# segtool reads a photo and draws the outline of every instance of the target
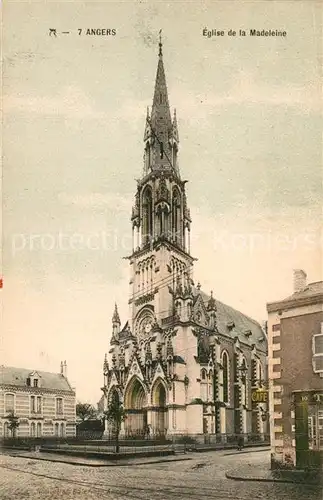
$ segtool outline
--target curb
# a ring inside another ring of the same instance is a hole
[[[149,461],[137,463],[118,463],[118,460],[114,463],[105,463],[102,459],[102,463],[80,462],[70,461],[62,459],[54,459],[43,457],[38,456],[38,457],[31,456],[15,455],[10,455],[8,456],[21,458],[31,460],[45,461],[53,463],[61,463],[75,466],[92,467],[128,467],[148,465],[154,464],[175,462],[182,461],[188,461],[193,459],[189,457],[177,458],[170,460],[168,459],[162,460]]]
[[[239,481],[259,482],[276,483],[303,484],[301,485],[312,486],[321,486],[320,483],[308,482],[298,480],[286,479],[279,479],[269,478],[259,477],[237,476],[233,474],[227,473],[225,473],[225,477],[228,479]]]
[[[217,451],[236,450],[237,452],[237,447],[236,445],[222,446],[217,446],[197,447],[195,448],[191,446],[187,445],[186,446],[186,452],[192,452],[201,453],[211,451]],[[249,452],[252,451],[266,451],[270,450],[270,448],[268,444],[266,445],[258,445],[245,447],[243,448]],[[175,452],[176,454],[176,449]]]

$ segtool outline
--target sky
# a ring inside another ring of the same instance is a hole
[[[180,139],[179,164],[182,178],[188,180],[187,191],[192,220],[192,253],[196,259],[193,279],[200,282],[204,291],[259,321],[266,320],[266,303],[291,295],[293,268],[305,269],[309,282],[322,280],[322,231],[321,68],[322,64],[320,2],[309,1],[203,2],[17,2],[6,0],[3,10],[3,172],[2,195],[3,242],[2,263],[2,364],[58,372],[61,359],[67,361],[68,378],[77,391],[77,400],[96,403],[101,395],[103,358],[109,347],[112,312],[117,301],[122,322],[127,320],[130,277],[126,257],[131,251],[131,212],[136,186],[143,169],[143,137],[147,105],[151,107],[157,66],[158,32],[162,28],[165,71],[171,108],[176,107]],[[286,30],[287,37],[250,37],[249,29]],[[88,28],[116,29],[116,35],[85,35]],[[225,30],[224,37],[203,37],[203,29]],[[229,30],[246,29],[247,37],[226,35]],[[49,35],[49,29],[56,29],[57,37]]]

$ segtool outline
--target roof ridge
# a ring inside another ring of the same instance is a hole
[[[15,366],[5,365],[1,365],[0,368],[8,368],[16,370],[22,370],[29,371],[30,373],[34,372],[47,374],[56,375],[61,375],[61,373],[59,372],[52,372],[38,369],[32,368],[28,368]]]

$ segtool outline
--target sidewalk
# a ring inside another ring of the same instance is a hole
[[[257,466],[248,464],[242,465],[237,469],[232,470],[225,473],[226,478],[238,481],[247,481],[270,482],[293,483],[308,485],[322,485],[322,475],[315,476],[312,474],[302,470],[283,470],[279,471],[277,470],[273,471],[269,469],[269,465]]]
[[[69,464],[70,465],[97,467],[129,466],[150,464],[191,460],[191,458],[182,456],[181,458],[175,456],[155,457],[122,458],[113,460],[109,460],[101,459],[62,455],[54,454],[56,453],[38,452],[24,452],[15,451],[5,454],[14,457],[37,460],[42,461],[46,461]]]

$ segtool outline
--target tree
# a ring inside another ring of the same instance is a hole
[[[94,407],[91,404],[87,403],[80,403],[80,402],[76,404],[76,415],[83,421],[96,417],[96,411]]]
[[[112,424],[115,440],[116,445],[115,446],[115,452],[119,454],[119,436],[122,422],[126,419],[126,414],[122,404],[120,401],[117,393],[113,393],[110,401],[109,401],[107,410],[104,413],[106,418],[108,422]]]
[[[8,423],[8,427],[10,430],[12,434],[12,437],[15,437],[17,428],[20,426],[19,419],[17,416],[16,417],[13,411],[10,411],[6,418],[9,422]]]

